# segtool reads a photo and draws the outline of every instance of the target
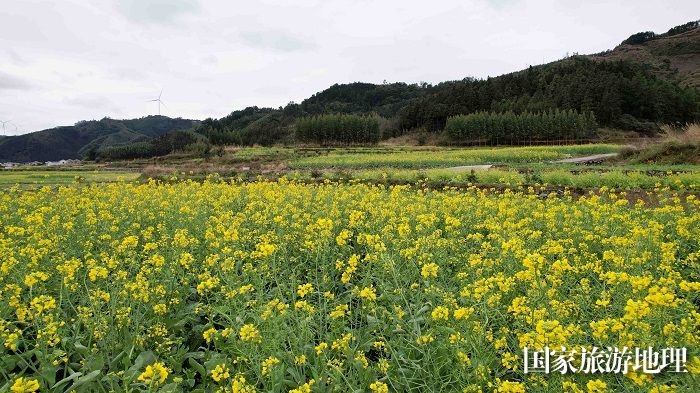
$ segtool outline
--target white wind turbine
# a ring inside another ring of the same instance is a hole
[[[16,132],[18,129],[17,125],[15,125],[12,121],[8,120],[5,121],[1,120],[0,119],[0,123],[2,123],[2,129],[3,135],[6,135],[6,124],[8,123],[14,127]]]
[[[161,91],[159,95],[156,99],[149,100],[148,102],[158,102],[158,114],[160,117],[161,109],[160,111],[160,106],[162,105],[167,108],[167,106],[162,102],[161,98],[163,90],[162,88]]]

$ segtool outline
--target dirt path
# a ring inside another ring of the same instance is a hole
[[[577,157],[565,159],[550,161],[550,163],[586,163],[603,161],[613,157],[617,157],[619,153],[606,153],[604,154],[599,154],[581,157]]]
[[[483,164],[481,165],[473,165],[459,166],[444,168],[447,170],[456,171],[477,170],[484,170],[492,168],[495,165],[489,164]]]

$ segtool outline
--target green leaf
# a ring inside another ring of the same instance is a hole
[[[193,358],[189,358],[188,360],[188,364],[193,368],[204,378],[206,377],[206,371],[204,367],[198,362]]]
[[[150,351],[144,351],[138,355],[138,356],[135,360],[133,365],[127,370],[126,375],[130,380],[134,380],[136,376],[140,374],[144,367],[151,364],[155,362],[155,358],[154,354]]]
[[[109,367],[110,370],[113,370],[117,368],[118,362],[121,362],[122,360],[126,355],[126,351],[122,351],[114,357],[110,362],[108,367]]]
[[[88,369],[95,370],[99,370],[103,369],[105,365],[104,358],[101,356],[96,356],[98,357],[93,357],[86,361],[84,366]]]
[[[84,356],[89,353],[89,349],[85,346],[77,342],[75,343],[74,344],[75,349],[76,347],[77,352]]]
[[[46,383],[46,385],[50,386],[55,384],[56,374],[57,368],[51,364],[42,364],[40,368],[40,374],[43,379]]]
[[[17,360],[14,355],[5,355],[1,357],[0,358],[0,367],[4,370],[11,370],[15,368],[17,363]]]
[[[206,370],[212,370],[217,366],[221,364],[225,364],[226,362],[226,357],[218,353],[213,353],[215,354],[212,354],[211,358],[205,362],[204,361],[204,366]]]
[[[416,323],[425,321],[425,317],[421,316],[410,319],[410,320],[406,321],[409,323]]]
[[[139,354],[134,363],[134,367],[138,369],[140,369],[155,362],[155,357],[152,351],[146,351]]]
[[[174,383],[170,383],[161,387],[159,391],[162,392],[175,392],[180,391],[178,384]]]
[[[425,305],[419,309],[414,315],[418,316],[426,312],[432,308],[428,305]]]
[[[78,378],[84,374],[81,372],[76,372],[65,378],[59,381],[52,386],[51,389],[54,389],[68,383],[69,382]]]
[[[296,368],[291,367],[287,369],[287,371],[293,378],[296,383],[301,383],[301,381],[303,381],[302,377],[298,371],[297,372]],[[290,382],[291,384],[291,379]]]
[[[203,352],[188,352],[183,356],[183,360],[190,358],[201,359],[205,357],[205,353]]]
[[[89,383],[95,380],[101,374],[101,370],[96,370],[89,373],[78,378],[71,387],[66,390],[70,391],[74,390],[81,386]]]

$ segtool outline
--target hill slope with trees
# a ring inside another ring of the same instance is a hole
[[[479,111],[495,111],[534,112],[558,109],[585,112],[592,111],[601,125],[610,126],[644,132],[653,132],[654,128],[650,123],[683,123],[695,121],[700,113],[700,95],[697,90],[657,78],[646,65],[622,60],[601,62],[578,56],[547,64],[517,72],[483,80],[469,78],[461,81],[442,83],[432,88],[432,92],[408,104],[398,114],[399,129],[406,130],[423,127],[431,131],[443,130],[447,117]]]
[[[700,89],[700,20],[677,26],[662,34],[657,34],[648,31],[634,34],[625,40],[618,46],[612,50],[589,56],[592,60],[605,61],[627,60],[648,65],[653,73],[661,79],[677,82],[682,86],[688,86]]]
[[[435,85],[396,83],[373,84],[359,82],[332,86],[297,104],[291,103],[280,109],[250,107],[218,120],[208,119],[194,130],[210,137],[212,143],[262,144],[295,142],[294,125],[298,117],[335,113],[379,116],[382,137],[387,138],[417,129],[436,132],[443,130],[449,117],[483,111],[494,112],[534,113],[556,110],[572,110],[582,113],[592,112],[599,125],[652,135],[659,130],[659,124],[682,124],[700,120],[700,95],[693,78],[700,78],[700,59],[700,28],[696,21],[672,28],[665,34],[641,33],[633,35],[612,51],[589,56],[577,56],[488,79],[467,78]],[[644,56],[628,56],[629,48],[635,46],[643,47]],[[659,64],[663,65],[671,71],[664,73]],[[256,127],[249,127],[255,121]]]

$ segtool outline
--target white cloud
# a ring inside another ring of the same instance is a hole
[[[183,16],[199,11],[200,7],[198,2],[193,0],[116,0],[118,10],[128,18],[136,22],[140,22],[166,24],[172,24],[177,22]]]
[[[601,1],[545,0],[447,0],[428,2],[416,0],[296,0],[261,0],[239,3],[228,0],[64,0],[60,2],[44,0],[4,0],[0,15],[0,118],[11,118],[21,125],[20,133],[102,117],[128,118],[157,113],[157,107],[147,101],[163,89],[164,115],[194,118],[219,117],[249,105],[274,107],[301,100],[335,83],[396,81],[437,83],[445,80],[492,76],[563,57],[568,52],[591,53],[611,48],[633,33],[650,29],[659,32],[697,17],[700,8],[695,0],[677,0],[672,7],[658,1],[640,0]]]
[[[262,31],[245,31],[241,33],[242,41],[252,47],[257,47],[265,49],[269,49],[286,52],[291,51],[307,50],[312,48],[316,45],[312,41],[299,38],[290,33],[277,30],[264,30]]]
[[[0,71],[0,90],[22,90],[31,89],[31,84],[27,81],[22,78],[13,75],[5,72]]]

